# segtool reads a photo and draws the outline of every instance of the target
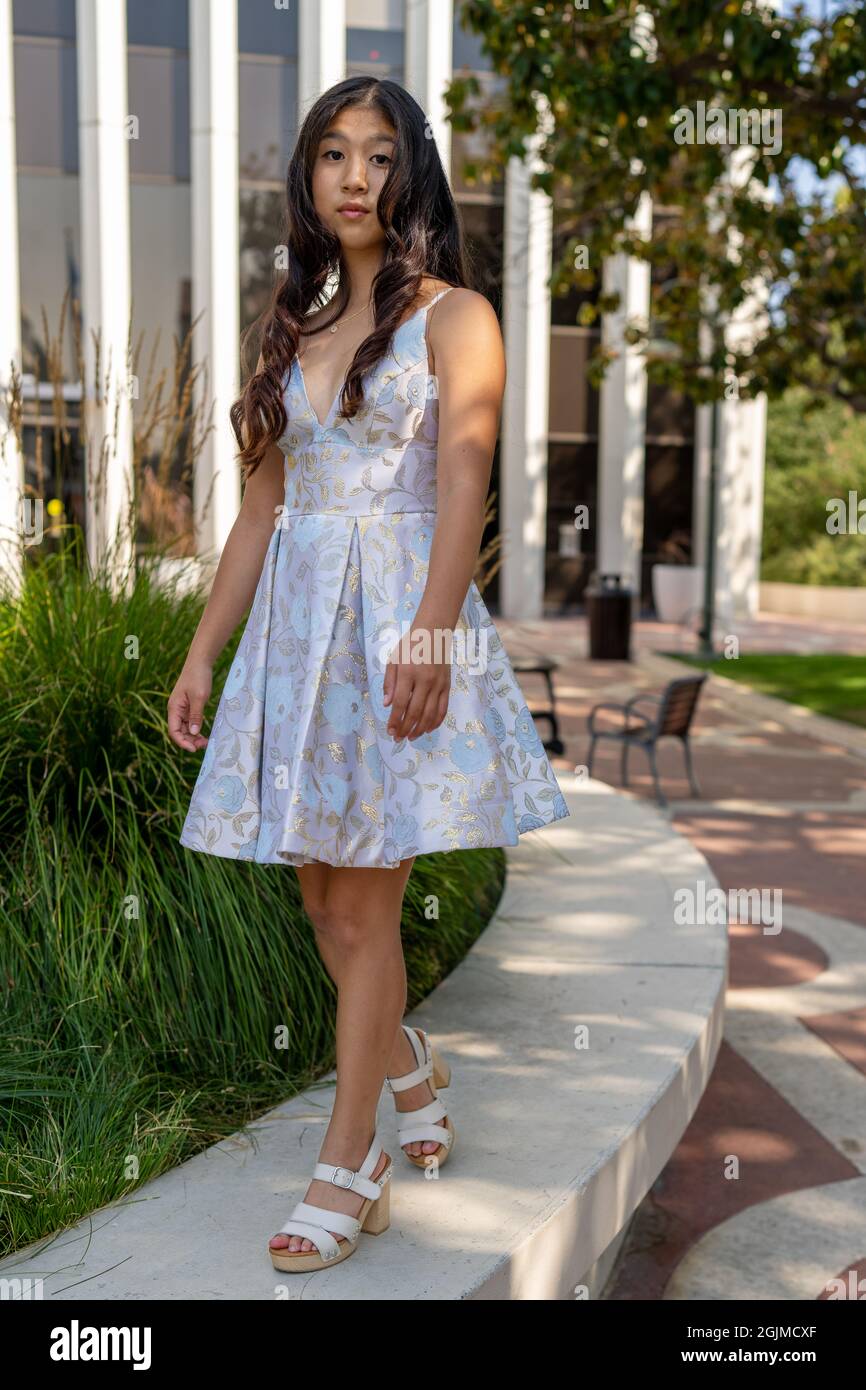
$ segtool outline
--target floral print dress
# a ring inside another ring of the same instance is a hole
[[[427,312],[446,289],[399,326],[385,355],[369,374],[360,413],[350,421],[336,415],[340,392],[322,424],[311,409],[297,357],[283,380],[288,426],[279,444],[286,457],[284,505],[270,540],[249,618],[220,697],[181,835],[181,846],[209,854],[270,864],[394,867],[416,854],[518,844],[518,837],[570,814],[494,624],[473,580],[454,630],[449,708],[438,729],[397,743],[385,730],[392,708],[383,704],[385,658],[411,624],[423,594],[437,513],[438,382],[430,373],[425,331]]]

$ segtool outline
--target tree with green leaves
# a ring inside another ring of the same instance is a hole
[[[534,156],[531,186],[551,196],[556,242],[563,248],[550,285],[553,295],[595,288],[604,258],[622,252],[658,267],[653,279],[649,323],[629,323],[625,339],[644,350],[649,380],[687,393],[698,404],[733,396],[777,395],[800,383],[819,401],[835,398],[866,412],[866,77],[866,12],[858,2],[826,6],[818,20],[799,5],[785,12],[748,0],[660,0],[649,8],[631,0],[590,0],[582,5],[524,0],[463,0],[463,26],[480,34],[499,81],[487,92],[474,74],[456,74],[445,94],[454,130],[484,133],[487,154],[463,170],[469,182],[501,178],[510,157]],[[584,324],[618,307],[618,295],[599,294],[579,312]],[[658,214],[648,237],[634,228],[635,213],[645,192]],[[607,365],[606,347],[599,345],[589,363],[590,381],[598,386]],[[732,335],[729,326],[750,317],[752,334]]]

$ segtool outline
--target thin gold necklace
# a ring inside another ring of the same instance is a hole
[[[345,319],[342,318],[328,328],[331,334],[335,333],[340,325],[350,321],[369,308],[371,301],[370,299],[365,306],[354,314]],[[297,355],[300,359],[300,354],[298,351]],[[309,336],[302,333],[301,336]]]
[[[365,312],[371,303],[371,299],[363,308],[347,318],[341,318],[329,327],[329,332],[334,333],[337,331],[338,327]]]

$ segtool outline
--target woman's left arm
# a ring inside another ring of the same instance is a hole
[[[431,317],[428,332],[439,384],[439,423],[437,469],[437,516],[424,592],[406,639],[411,644],[413,634],[423,630],[432,636],[454,630],[476,568],[484,526],[484,513],[502,407],[506,375],[504,344],[496,313],[484,295],[458,287],[442,298]],[[416,737],[437,727],[446,716],[451,674],[449,662],[414,662],[404,659],[388,665],[385,684],[385,701],[394,696],[388,730],[395,738]],[[398,643],[398,651],[405,658],[412,648]]]

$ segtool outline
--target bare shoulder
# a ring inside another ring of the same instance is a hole
[[[426,303],[437,294],[446,289],[452,288],[449,282],[430,275],[424,275],[422,278],[421,293],[421,299],[422,303]]]
[[[429,318],[428,337],[437,361],[443,364],[467,362],[474,354],[481,360],[486,358],[495,362],[504,357],[504,344],[497,314],[490,302],[482,293],[457,285],[439,300]]]
[[[468,325],[494,325],[498,328],[498,319],[495,311],[487,298],[482,294],[466,287],[456,286],[450,287],[444,284],[440,288],[449,288],[449,293],[443,296],[437,305],[435,317],[443,318],[447,316],[451,322],[464,322]]]

